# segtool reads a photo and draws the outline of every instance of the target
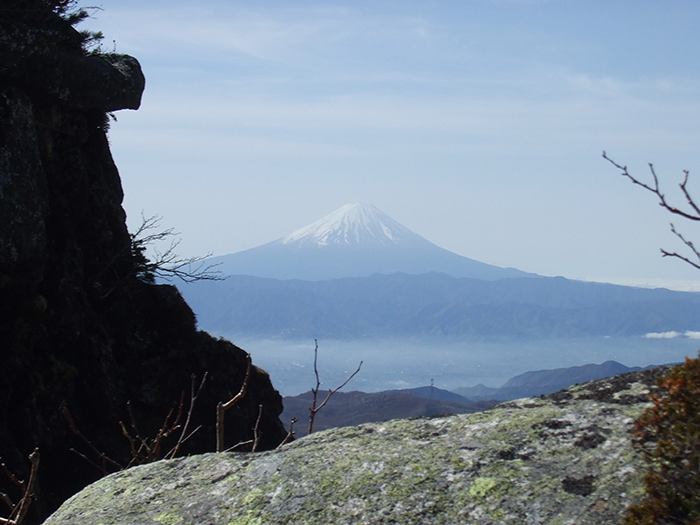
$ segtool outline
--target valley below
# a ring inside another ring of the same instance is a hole
[[[610,376],[625,371],[625,367],[643,367],[681,362],[687,356],[697,356],[700,338],[700,294],[540,276],[513,268],[497,267],[444,250],[394,220],[369,203],[350,204],[282,238],[248,250],[210,259],[224,279],[180,284],[179,289],[197,316],[199,329],[228,339],[250,353],[254,363],[269,372],[273,385],[288,398],[309,392],[316,384],[314,369],[314,340],[318,341],[318,369],[322,393],[340,386],[362,364],[361,370],[341,391],[371,394],[430,386],[462,394],[469,401],[490,400],[488,392],[525,373],[615,362],[616,371],[609,367]],[[566,381],[556,380],[557,389],[594,378],[565,372]],[[511,389],[498,394],[524,396],[537,395],[533,389]]]
[[[525,372],[578,366],[614,360],[631,368],[681,362],[686,356],[697,357],[700,341],[691,334],[669,334],[652,336],[549,338],[466,337],[462,338],[430,337],[339,340],[335,339],[319,339],[318,367],[322,392],[338,387],[363,361],[361,371],[341,391],[378,392],[388,390],[414,388],[433,384],[436,388],[451,390],[483,384],[489,387],[499,387],[511,378]],[[316,381],[313,368],[314,339],[263,339],[238,336],[234,334],[216,333],[248,351],[254,363],[269,372],[273,385],[285,396],[293,396],[309,391]]]

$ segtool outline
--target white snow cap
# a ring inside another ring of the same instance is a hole
[[[281,244],[315,244],[321,246],[336,244],[380,244],[385,245],[403,243],[416,235],[371,204],[367,203],[357,203],[346,205],[317,221],[286,236],[281,239]]]

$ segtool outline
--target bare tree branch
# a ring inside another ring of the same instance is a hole
[[[191,282],[203,280],[222,280],[226,279],[216,268],[219,264],[209,264],[205,262],[212,254],[187,258],[180,257],[176,251],[181,241],[171,239],[179,234],[171,228],[151,233],[147,233],[159,229],[161,217],[156,215],[142,218],[142,225],[131,235],[132,253],[137,265],[138,276],[150,283],[157,277],[169,280],[173,278],[178,278],[185,282]],[[170,245],[162,252],[155,248],[155,244],[170,238]],[[152,246],[153,254],[149,260],[145,253],[148,246]]]
[[[627,167],[619,164],[607,156],[606,152],[603,152],[603,158],[620,170],[622,175],[627,178],[633,183],[640,186],[655,195],[658,199],[659,205],[671,213],[692,221],[700,221],[700,204],[696,203],[689,191],[687,186],[689,179],[689,171],[684,169],[684,176],[683,180],[679,185],[682,194],[690,210],[684,210],[670,204],[661,189],[658,177],[655,171],[653,164],[649,164],[650,170],[654,181],[653,185],[647,184],[630,174]],[[692,266],[697,269],[700,269],[700,251],[696,248],[692,242],[676,229],[672,222],[670,228],[672,232],[693,254],[694,258],[683,255],[677,252],[661,249],[662,256],[676,258]]]
[[[191,433],[187,434],[188,429],[196,400],[201,392],[207,378],[208,372],[205,372],[196,393],[194,387],[196,378],[195,374],[191,374],[191,393],[190,404],[185,422],[176,445],[164,456],[164,459],[169,459],[174,458],[177,454],[181,445],[185,442],[201,428],[201,426],[194,429]]]
[[[691,241],[686,239],[683,235],[676,230],[673,224],[671,224],[671,231],[692,251],[696,258],[700,261],[700,252],[694,245]],[[700,262],[696,262],[687,257],[680,254],[676,252],[671,252],[661,249],[662,255],[664,257],[670,257],[677,258],[685,262],[698,269],[700,269]]]
[[[295,434],[295,431],[293,430],[294,424],[299,420],[295,417],[290,420],[289,432],[283,441],[279,444],[277,448],[280,448],[291,440]]]
[[[230,452],[248,445],[252,445],[254,442],[253,438],[252,440],[241,441],[225,450],[222,452]]]
[[[623,176],[627,178],[633,183],[638,185],[657,196],[659,200],[659,205],[672,213],[693,221],[700,221],[700,208],[690,195],[687,189],[687,184],[689,175],[689,171],[684,171],[685,175],[684,180],[679,185],[682,192],[693,211],[685,211],[670,204],[661,189],[653,164],[648,164],[654,180],[653,186],[643,182],[637,178],[630,174],[627,167],[619,164],[607,156],[606,152],[603,152],[603,158],[621,171]]]
[[[108,465],[113,468],[109,470],[123,470],[132,466],[151,462],[161,459],[171,459],[177,455],[181,446],[195,434],[201,427],[196,428],[189,433],[189,427],[196,401],[204,386],[208,373],[205,372],[196,391],[195,386],[196,376],[192,373],[191,380],[191,397],[184,425],[179,425],[183,415],[185,391],[182,392],[178,407],[177,413],[173,419],[175,411],[172,407],[165,417],[162,424],[155,437],[142,437],[137,425],[136,418],[133,412],[131,402],[127,402],[127,410],[129,415],[131,431],[126,426],[123,421],[119,421],[119,426],[123,435],[129,443],[131,458],[128,464],[123,465],[112,459],[95,447],[92,442],[83,435],[75,424],[67,407],[63,406],[61,411],[73,433],[85,443],[96,457],[96,461],[84,454],[74,449],[70,449],[96,468],[104,475],[109,474]],[[179,436],[176,443],[167,453],[163,454],[163,447],[166,440],[179,430]]]
[[[14,504],[10,498],[4,493],[0,494],[0,499],[10,507],[10,514],[8,518],[0,518],[0,525],[20,525],[23,521],[30,506],[32,501],[36,499],[34,492],[37,476],[40,458],[38,447],[29,456],[31,467],[28,481],[20,481],[7,468],[4,463],[0,463],[0,469],[3,470],[13,484],[17,485],[22,491],[22,496],[18,503]]]
[[[252,365],[251,355],[246,352],[247,368],[244,380],[238,393],[226,403],[220,402],[217,406],[217,412],[216,429],[217,433],[216,440],[216,451],[220,452],[224,450],[224,426],[225,412],[243,398],[246,394]]]
[[[107,456],[93,445],[93,443],[82,434],[75,424],[69,411],[66,405],[61,408],[61,413],[67,421],[69,426],[73,433],[85,443],[101,461],[102,465],[98,466],[93,462],[89,460],[94,465],[105,475],[109,474],[109,473],[105,465],[110,464],[118,470],[123,470],[124,466],[113,460]],[[87,457],[80,453],[74,450],[79,455],[87,459]]]
[[[2,500],[10,509],[14,509],[15,505],[14,503],[8,495],[4,493],[0,493],[0,500]],[[1,521],[0,521],[1,524],[3,522]],[[0,520],[2,519],[4,518],[0,518]]]
[[[263,410],[263,406],[261,403],[259,406],[259,410],[255,425],[253,430],[254,438],[252,447],[251,451],[256,452],[258,448],[259,444],[260,436],[261,438],[262,433],[259,429],[259,425],[262,417]]]
[[[689,171],[684,169],[684,174],[685,174],[683,182],[679,185],[688,203],[693,209],[696,215],[700,216],[700,208],[698,207],[689,193],[687,189],[687,185],[689,178]]]
[[[10,517],[12,519],[14,514],[14,520],[10,523],[20,524],[24,519],[34,496],[34,488],[37,476],[40,457],[38,447],[29,456],[31,467],[29,479],[26,484],[24,494],[18,505],[13,513]]]
[[[315,416],[326,404],[332,395],[334,394],[342,388],[360,371],[363,361],[360,362],[357,368],[341,385],[334,389],[329,391],[322,403],[316,407],[317,401],[317,397],[321,384],[317,367],[318,343],[315,338],[314,361],[314,370],[316,378],[316,386],[311,390],[313,395],[312,404],[309,408],[309,412],[310,414],[307,435],[312,433]]]
[[[178,411],[175,419],[170,422],[174,412],[174,408],[170,409],[166,416],[160,429],[154,438],[142,438],[138,429],[130,402],[126,402],[131,421],[131,426],[135,434],[133,439],[121,420],[120,425],[125,436],[130,442],[132,458],[126,468],[141,464],[148,463],[161,459],[161,453],[163,441],[171,435],[179,428],[179,421],[182,417],[184,400],[184,393],[183,391],[178,407]],[[135,449],[134,438],[139,443],[138,449]]]

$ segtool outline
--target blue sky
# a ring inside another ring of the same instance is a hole
[[[682,249],[668,229],[670,219],[648,194],[628,183],[600,156],[603,150],[642,178],[649,175],[647,163],[652,161],[671,195],[685,168],[696,174],[690,188],[700,197],[700,41],[697,37],[700,3],[692,1],[538,0],[385,1],[159,1],[105,0],[84,27],[105,32],[104,48],[136,56],[148,79],[141,110],[119,112],[109,134],[126,195],[124,204],[132,229],[139,225],[141,213],[162,215],[163,225],[181,232],[181,255],[232,253],[274,240],[351,202],[370,202],[412,230],[444,248],[481,261],[542,274],[603,281],[693,286],[700,274],[680,262],[661,258],[659,248]],[[700,229],[676,220],[677,227],[700,242]]]

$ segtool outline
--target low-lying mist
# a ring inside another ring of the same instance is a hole
[[[481,383],[493,387],[500,386],[512,377],[528,371],[570,367],[613,360],[630,367],[654,365],[680,362],[687,356],[697,357],[700,341],[684,337],[661,339],[638,336],[634,337],[607,337],[528,339],[466,339],[454,340],[441,338],[365,340],[319,340],[318,367],[322,391],[339,386],[363,361],[361,372],[342,390],[372,392],[430,385],[432,379],[435,387],[449,390]],[[274,386],[284,395],[295,395],[309,390],[316,383],[313,371],[314,340],[265,340],[242,338],[229,334],[216,334],[225,337],[252,354],[253,363],[269,372]]]

